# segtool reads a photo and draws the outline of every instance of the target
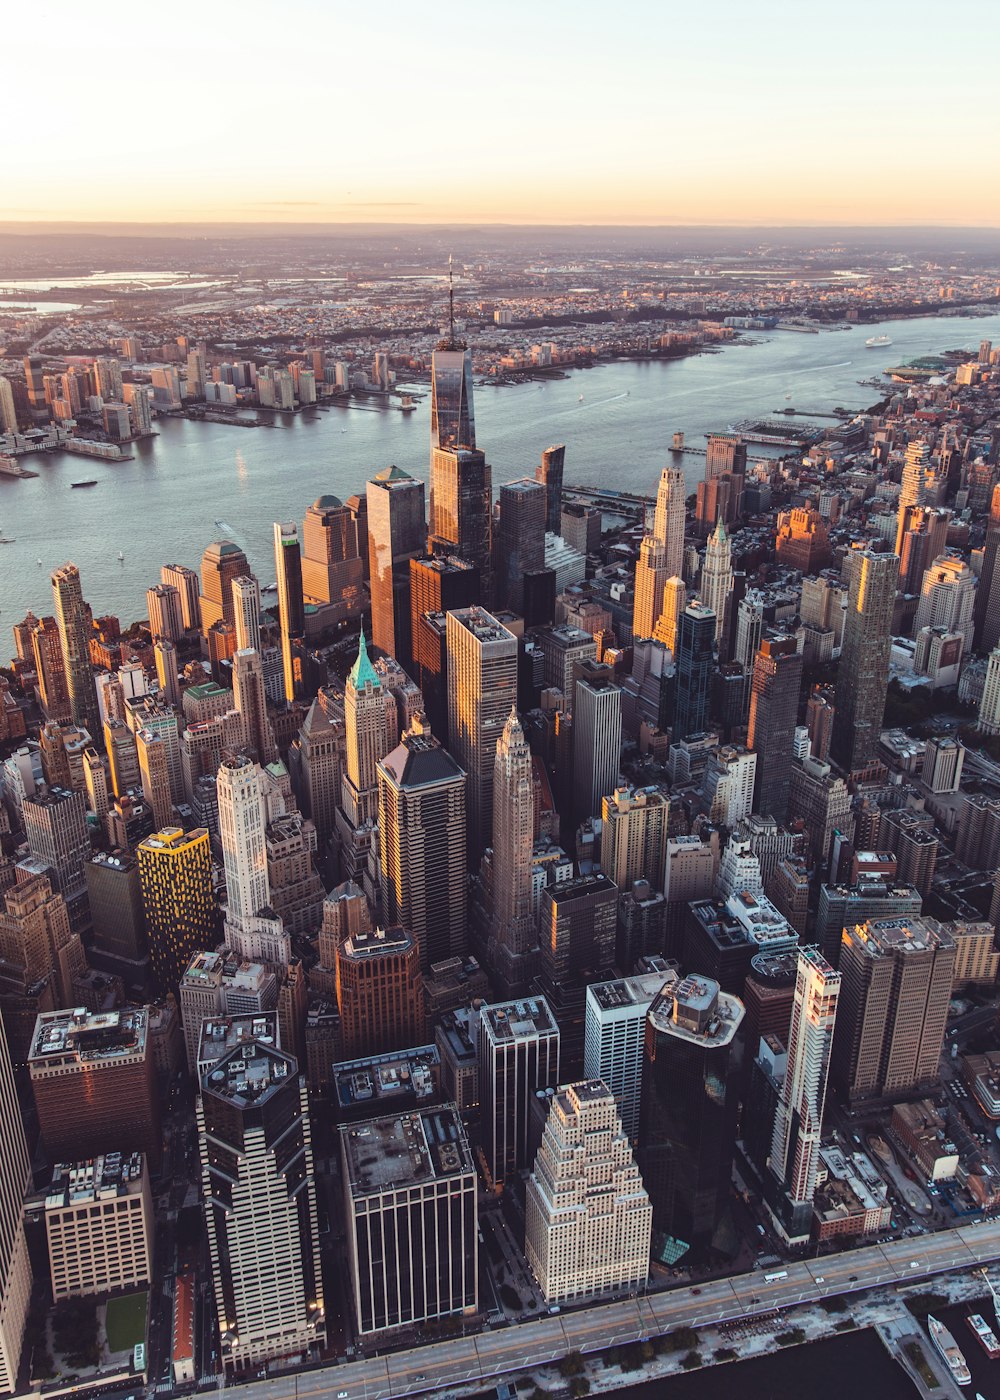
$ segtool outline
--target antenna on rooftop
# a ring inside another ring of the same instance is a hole
[[[455,348],[454,300],[453,275],[453,263],[452,254],[449,253],[448,265],[449,273],[449,341],[451,348]]]

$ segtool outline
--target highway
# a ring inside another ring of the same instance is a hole
[[[936,1274],[970,1270],[1000,1258],[1000,1220],[797,1263],[775,1265],[773,1269],[563,1313],[471,1337],[450,1339],[401,1352],[247,1384],[239,1388],[240,1400],[305,1400],[326,1395],[332,1400],[383,1400],[505,1376],[514,1371],[552,1362],[573,1351],[591,1352],[657,1335],[684,1325],[707,1325],[885,1285],[918,1283]]]

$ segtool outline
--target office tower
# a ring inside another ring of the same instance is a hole
[[[597,647],[593,636],[579,628],[562,624],[557,626],[542,628],[535,635],[535,639],[542,652],[543,664],[543,680],[546,688],[559,690],[563,698],[562,709],[572,713],[577,669],[579,664],[587,660],[596,660]]]
[[[361,1337],[392,1328],[417,1326],[456,1314],[473,1314],[478,1310],[477,1177],[465,1130],[453,1104],[400,1116],[378,1118],[359,1125],[343,1125],[339,1131],[347,1226],[347,1247],[356,1326]]]
[[[560,1088],[552,1099],[541,1143],[526,1190],[526,1257],[548,1304],[593,1297],[613,1289],[638,1289],[648,1276],[652,1209],[611,1092],[601,1079],[589,1079]]]
[[[177,991],[180,979],[194,951],[214,946],[216,931],[209,832],[202,827],[187,831],[171,826],[143,840],[136,851],[147,926],[148,944],[154,975],[161,992]]]
[[[169,768],[166,745],[161,737],[152,730],[143,728],[136,733],[135,740],[141,784],[144,797],[152,812],[154,827],[158,830],[170,825],[173,809]]]
[[[27,1063],[42,1141],[50,1160],[75,1162],[107,1152],[144,1152],[158,1170],[162,1148],[159,1104],[148,1007],[141,1007],[93,1014],[80,1008],[45,1012],[38,1018]]]
[[[733,583],[731,544],[721,517],[708,541],[701,573],[700,597],[704,605],[713,610],[716,616],[715,641],[721,646],[725,623],[727,602]]]
[[[120,402],[122,397],[122,381],[120,364],[116,359],[108,357],[94,359],[92,377],[96,394],[106,401]]]
[[[613,792],[619,781],[622,733],[622,689],[613,684],[614,672],[610,667],[588,661],[580,665],[580,678],[576,683],[572,733],[573,751],[574,813],[577,821],[599,813],[605,796]]]
[[[702,792],[708,803],[710,820],[731,830],[742,820],[750,815],[753,805],[753,796],[759,756],[739,746],[727,745],[716,750],[711,754],[706,768]]]
[[[107,756],[111,787],[116,797],[122,797],[131,790],[137,789],[141,781],[135,735],[123,719],[108,718],[103,727],[104,746]]]
[[[815,947],[799,948],[797,973],[787,1051],[787,1066],[775,1117],[769,1167],[780,1192],[772,1212],[780,1232],[787,1241],[801,1243],[810,1238],[823,1117],[841,979]]]
[[[58,1005],[71,1005],[75,999],[74,982],[87,972],[86,956],[78,934],[71,930],[66,904],[62,896],[54,892],[50,880],[43,875],[28,875],[22,871],[20,880],[5,891],[0,919],[0,948],[3,958],[3,992],[21,996],[48,980]],[[20,1038],[15,1035],[13,1019],[9,1031],[16,1060],[22,1060]],[[4,1013],[13,1015],[14,1005],[9,1000]]]
[[[317,699],[312,704],[304,720],[290,758],[297,754],[301,787],[299,795],[303,809],[315,827],[319,852],[323,853],[336,825],[336,813],[341,794],[343,777],[344,722],[330,716]]]
[[[896,855],[896,881],[914,886],[925,900],[930,896],[941,842],[933,831],[933,819],[929,813],[920,813],[904,808],[886,811],[882,814],[879,831],[880,846]]]
[[[233,541],[221,540],[208,545],[203,555],[201,565],[202,587],[198,610],[201,629],[206,637],[210,627],[219,621],[234,625],[235,613],[232,584],[235,579],[248,576],[251,572],[244,552]],[[185,628],[190,626],[189,619],[195,612],[190,594],[191,585],[187,578],[188,571],[181,572],[181,566],[171,565],[161,569],[161,581],[174,583],[181,591]]]
[[[25,1234],[23,1211],[25,1197],[32,1184],[31,1170],[5,1027],[0,1019],[0,1205],[0,1393],[14,1392],[17,1388],[24,1333],[32,1289],[32,1270]]]
[[[793,638],[763,639],[754,661],[752,679],[747,746],[757,754],[754,803],[756,810],[782,823],[787,819],[791,759],[802,677],[803,663]]]
[[[989,655],[976,726],[980,732],[989,735],[1000,733],[1000,644],[998,644]]]
[[[707,724],[711,675],[714,668],[713,644],[716,633],[716,616],[712,609],[697,600],[687,606],[682,615],[676,662],[676,697],[672,731],[675,739],[682,739],[705,730]]]
[[[480,1097],[484,1154],[488,1179],[498,1187],[528,1165],[529,1116],[531,1102],[537,1091],[555,1087],[559,1083],[560,1032],[545,997],[533,997],[518,1001],[483,1006],[480,1025]]]
[[[86,821],[86,806],[82,792],[55,788],[24,797],[22,813],[25,834],[31,856],[50,870],[56,888],[70,904],[82,894],[84,881],[83,868],[91,850]]]
[[[179,664],[177,650],[172,642],[161,638],[156,643],[154,647],[155,666],[160,693],[166,704],[174,708],[179,708],[181,703],[181,695],[178,670]]]
[[[531,754],[516,710],[512,708],[496,748],[493,793],[493,906],[492,935],[497,947],[498,969],[505,986],[514,987],[523,975],[523,959],[538,943],[532,904],[532,856],[534,840],[534,786]]]
[[[450,307],[450,334],[439,343],[432,356],[431,401],[431,451],[460,447],[472,449],[476,447],[471,351],[454,336],[453,301]]]
[[[544,486],[546,494],[546,507],[545,530],[556,535],[560,534],[563,478],[565,457],[565,444],[547,448],[542,452],[541,463],[535,470],[535,478]]]
[[[180,596],[183,626],[186,632],[191,633],[198,631],[201,626],[201,612],[199,582],[197,573],[186,566],[177,564],[169,564],[161,567],[161,582],[176,587]],[[221,606],[222,595],[220,587],[219,601]],[[222,543],[211,548],[222,548]],[[203,576],[206,567],[203,559]],[[234,577],[239,575],[230,575],[230,580]]]
[[[633,1144],[637,1142],[647,1013],[654,998],[670,983],[676,980],[676,973],[669,970],[661,972],[646,972],[608,982],[590,984],[587,989],[585,1023],[584,1074],[589,1079],[601,1079],[613,1094],[624,1131]]]
[[[316,1194],[306,1087],[294,1058],[276,1047],[270,1036],[261,1035],[231,1048],[201,1076],[196,1104],[205,1215],[223,1366],[228,1373],[278,1357],[304,1357],[326,1337],[323,1286],[318,1255]]]
[[[422,1043],[426,1029],[423,1004],[423,985],[419,947],[414,936],[400,925],[352,934],[336,947],[337,998],[341,1016],[342,1058],[348,1060],[400,1050]]]
[[[261,630],[260,626],[261,600],[259,583],[253,575],[235,578],[231,583],[237,649],[252,649],[259,653],[261,648]]]
[[[381,651],[405,661],[410,654],[409,615],[409,561],[423,554],[426,545],[425,484],[416,480],[400,469],[393,466],[378,473],[367,485],[367,514],[373,644]]]
[[[123,389],[123,400],[128,409],[132,435],[138,437],[151,435],[152,431],[152,417],[147,387],[143,384],[124,384]]]
[[[726,473],[745,474],[747,452],[746,445],[738,436],[730,434],[713,434],[708,436],[706,454],[706,480]]]
[[[546,527],[546,488],[537,481],[524,478],[501,485],[499,492],[500,518],[496,541],[495,589],[498,603],[520,615],[524,614],[524,575],[545,568],[544,539]]]
[[[100,722],[94,678],[89,658],[88,623],[81,587],[79,571],[74,564],[68,563],[51,574],[55,621],[58,626],[71,714],[75,723],[96,737],[100,732]]]
[[[832,1073],[841,1091],[851,1101],[899,1097],[936,1086],[956,957],[956,942],[946,927],[928,919],[915,917],[872,920],[844,929],[840,948],[841,997],[833,1048]]]
[[[811,757],[792,761],[788,800],[789,819],[800,819],[806,827],[810,851],[815,861],[824,867],[830,859],[832,845],[836,832],[849,836],[853,831],[853,817],[850,791],[845,780],[833,774],[830,764]]]
[[[475,607],[447,613],[449,746],[468,778],[466,799],[469,830],[468,855],[471,864],[477,863],[485,846],[490,843],[493,808],[493,782],[496,746],[511,711],[516,706],[518,645],[516,637],[483,608]]]
[[[230,948],[224,947],[217,952],[199,951],[192,957],[181,979],[178,996],[188,1070],[197,1078],[210,1061],[221,1057],[232,1044],[253,1034],[269,1033],[277,1044],[281,1039],[277,1012],[278,986],[275,973],[262,965],[245,960]]]
[[[670,808],[669,798],[657,787],[636,788],[622,784],[603,798],[600,861],[601,870],[621,890],[629,890],[637,880],[645,879],[656,889],[662,888],[665,870]]]
[[[0,377],[0,434],[15,434],[18,430],[18,424],[13,392],[10,381],[4,377]],[[5,1388],[0,1381],[0,1390]]]
[[[243,721],[247,748],[262,766],[275,762],[279,756],[271,721],[267,709],[267,701],[262,664],[259,652],[251,648],[237,650],[234,655],[232,670],[234,704]]]
[[[877,554],[869,550],[855,550],[848,553],[844,566],[849,569],[849,600],[836,688],[836,707],[831,748],[832,754],[841,767],[850,772],[863,767],[875,760],[884,710],[888,678],[892,615],[898,572],[898,557],[893,554]]]
[[[721,991],[717,982],[703,976],[688,976],[665,987],[652,1003],[647,1016],[639,1127],[639,1166],[653,1206],[653,1228],[693,1248],[708,1247],[723,1215],[729,1198],[738,1109],[738,1084],[732,1070],[734,1045],[745,1009],[738,999]]]
[[[305,691],[305,679],[302,673],[302,650],[305,637],[305,608],[303,594],[301,550],[295,523],[274,523],[274,544],[278,591],[279,614],[285,697],[288,702],[303,698]]]
[[[632,626],[633,638],[647,638],[653,636],[664,605],[664,590],[668,577],[665,546],[650,534],[642,540],[635,575]]]
[[[832,691],[827,688],[815,686],[809,696],[806,706],[806,725],[810,743],[811,756],[822,762],[828,760],[835,710]]]
[[[398,736],[398,723],[395,703],[370,661],[364,634],[362,629],[357,658],[348,676],[344,692],[346,771],[343,783],[343,807],[352,828],[376,819],[377,787],[376,770],[380,761],[392,748]]]
[[[898,501],[898,523],[895,550],[899,555],[906,521],[906,511],[908,507],[923,505],[926,498],[928,479],[931,474],[930,445],[923,441],[914,441],[907,445]]]
[[[913,627],[915,636],[923,627],[940,628],[963,635],[963,653],[972,650],[973,608],[976,592],[976,581],[971,569],[962,559],[949,555],[937,557],[923,576],[919,601]]]
[[[742,665],[745,679],[744,713],[749,705],[754,664],[762,636],[765,601],[764,596],[759,590],[751,589],[745,595],[738,605],[736,616],[736,632],[732,659]]]
[[[542,973],[551,986],[565,988],[573,984],[580,985],[596,975],[603,975],[614,966],[618,889],[602,872],[558,881],[546,887],[542,895],[539,925]],[[561,1022],[564,1036],[569,1029]]]
[[[934,793],[958,792],[964,763],[965,748],[959,741],[948,736],[930,737],[926,742],[925,755],[921,773],[922,782]]]
[[[466,776],[458,764],[417,719],[395,748],[377,766],[379,845],[382,909],[385,922],[402,924],[417,938],[424,972],[441,959],[463,953],[466,940]]]
[[[108,791],[107,776],[103,760],[95,748],[91,747],[83,753],[84,786],[89,810],[95,815],[102,826],[110,804]]]
[[[817,573],[830,565],[832,555],[827,527],[818,510],[808,505],[779,512],[777,520],[775,550],[777,560],[780,565],[807,574]]]
[[[1000,483],[993,490],[983,552],[983,560],[974,605],[974,647],[978,653],[990,653],[1000,642],[1000,571],[997,567],[997,558],[1000,547]]]
[[[85,865],[85,875],[93,925],[93,933],[89,953],[90,962],[99,969],[121,977],[128,990],[144,990],[149,968],[145,915],[137,861],[122,850],[95,854]]]
[[[906,507],[900,512],[901,528],[899,589],[903,593],[918,593],[925,572],[937,558],[946,552],[948,530],[952,517],[951,511],[928,506],[914,505]]]
[[[44,1199],[44,1221],[52,1295],[56,1304],[66,1299],[142,1289],[152,1282],[154,1232],[153,1205],[145,1159],[141,1153],[123,1155],[117,1152],[75,1163],[54,1165]]]
[[[60,633],[54,618],[45,616],[38,622],[32,634],[33,655],[42,705],[47,719],[57,723],[69,723],[73,717]]]
[[[670,649],[672,654],[676,654],[680,628],[681,617],[687,604],[687,590],[683,580],[679,575],[667,579],[664,584],[660,612],[654,631],[654,638]]]
[[[362,607],[364,570],[360,547],[367,547],[367,540],[359,541],[357,520],[349,508],[335,496],[327,494],[320,497],[306,511],[303,528],[302,578],[305,596],[316,603],[329,605],[335,610],[332,616],[338,621],[359,616]]]
[[[154,640],[162,638],[174,642],[182,637],[184,628],[181,607],[181,599],[178,590],[172,585],[161,583],[147,590],[146,597],[150,635]]]
[[[484,597],[490,599],[492,587],[492,477],[491,468],[482,452],[462,447],[435,449],[432,454],[429,541],[434,551],[454,554],[469,561],[480,569]]]
[[[219,829],[226,882],[227,904],[227,925],[240,926],[270,906],[271,894],[267,868],[265,835],[267,817],[258,765],[244,757],[224,758],[217,775]]]
[[[662,471],[658,486],[654,519],[653,536],[663,547],[665,554],[666,577],[682,576],[683,570],[685,510],[685,485],[683,471],[678,467],[665,467]]]
[[[814,937],[824,957],[835,966],[839,963],[843,933],[867,922],[920,916],[923,899],[917,889],[884,875],[868,876],[861,874],[855,885],[839,884],[821,885]]]
[[[790,855],[778,860],[770,877],[765,883],[765,891],[767,896],[795,930],[801,940],[806,938],[808,926],[810,887],[809,868],[802,856]]]

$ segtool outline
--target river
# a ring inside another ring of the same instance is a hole
[[[429,403],[425,397],[412,414],[354,406],[309,411],[277,419],[275,428],[248,429],[169,418],[158,422],[159,436],[132,445],[134,460],[116,464],[62,453],[23,459],[39,478],[21,481],[0,476],[0,533],[17,541],[0,548],[0,626],[10,626],[32,608],[38,615],[52,611],[48,572],[69,559],[77,563],[94,613],[117,613],[124,623],[145,615],[145,588],[158,581],[162,561],[198,566],[206,544],[226,533],[243,547],[262,584],[273,580],[272,522],[301,519],[308,504],[325,492],[344,498],[362,489],[367,478],[391,462],[426,480],[428,473]],[[692,445],[746,416],[766,416],[785,406],[827,413],[835,406],[858,410],[878,399],[878,393],[857,383],[893,363],[953,348],[977,349],[983,337],[1000,344],[1000,315],[884,321],[876,328],[893,340],[889,349],[865,349],[866,327],[846,331],[753,333],[753,341],[681,360],[609,363],[558,381],[476,389],[477,438],[492,464],[494,485],[533,472],[543,447],[566,442],[566,480],[652,491],[675,430]],[[692,491],[702,469],[701,459],[690,453],[682,459]],[[71,491],[71,482],[94,477],[98,486]]]

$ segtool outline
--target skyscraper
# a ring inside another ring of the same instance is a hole
[[[974,606],[974,645],[977,652],[991,653],[1000,641],[1000,567],[997,562],[1000,551],[1000,483],[993,490],[983,553],[983,561]]]
[[[652,786],[639,788],[622,785],[603,797],[600,860],[601,870],[621,890],[629,890],[637,880],[646,879],[654,889],[661,889],[664,881],[670,807],[669,799],[661,789]]]
[[[500,975],[505,986],[514,987],[521,980],[524,955],[537,946],[537,933],[532,907],[534,816],[534,789],[531,754],[516,711],[512,708],[496,748],[493,793],[493,936],[496,942]]]
[[[253,757],[263,766],[273,762],[279,757],[272,724],[267,709],[267,701],[261,657],[258,651],[248,647],[239,649],[234,653],[232,671],[234,704],[243,721],[246,743]],[[237,580],[238,585],[245,580]]]
[[[516,637],[483,608],[477,607],[447,613],[449,743],[452,752],[468,776],[467,803],[470,863],[476,864],[490,839],[493,808],[493,784],[496,748],[509,714],[516,703],[518,643]]]
[[[373,644],[381,651],[405,662],[411,650],[409,607],[409,561],[424,553],[427,536],[424,484],[393,465],[379,473],[367,483],[366,490]]]
[[[535,480],[524,478],[501,485],[499,492],[500,519],[496,547],[496,597],[501,605],[523,616],[524,608],[524,574],[543,569],[545,564],[546,496],[545,487]]]
[[[977,589],[975,577],[966,561],[952,555],[942,555],[934,560],[923,576],[920,587],[920,598],[913,626],[914,636],[924,627],[940,627],[963,636],[963,653],[970,652],[972,645],[973,621],[973,608]]]
[[[32,1288],[32,1271],[25,1234],[23,1210],[25,1196],[31,1185],[31,1170],[5,1027],[0,1020],[0,1393],[16,1391],[24,1332]]]
[[[408,930],[399,925],[351,934],[335,950],[337,1000],[341,1017],[341,1058],[347,1060],[401,1050],[423,1043],[426,1030],[423,1001],[423,983],[418,942]]]
[[[59,631],[68,696],[73,721],[96,738],[101,732],[99,711],[94,678],[89,655],[88,622],[82,593],[79,570],[69,562],[51,575],[55,618]]]
[[[755,810],[782,823],[787,819],[792,751],[803,666],[802,656],[797,652],[795,638],[763,639],[754,660],[747,746],[757,754],[754,803]]]
[[[552,1099],[542,1139],[526,1189],[525,1220],[525,1253],[547,1303],[597,1296],[612,1289],[637,1288],[648,1278],[652,1209],[609,1087],[599,1079],[588,1079],[560,1088]]]
[[[192,954],[199,949],[214,946],[215,925],[209,832],[201,827],[187,832],[177,827],[169,827],[141,841],[137,851],[151,962],[161,992],[176,991]]]
[[[700,596],[703,603],[716,614],[715,641],[721,645],[726,616],[726,607],[733,581],[731,545],[721,516],[712,534],[709,538],[701,574]]]
[[[667,984],[676,980],[676,972],[649,972],[601,983],[592,983],[587,988],[585,1022],[584,1071],[587,1078],[600,1079],[609,1087],[614,1095],[624,1130],[633,1144],[637,1141],[647,1013],[651,1003]]]
[[[476,449],[471,350],[455,339],[453,325],[451,337],[439,344],[432,357],[431,402],[431,450],[461,448]]]
[[[906,448],[898,505],[898,523],[895,547],[898,556],[906,523],[906,512],[908,507],[924,505],[926,497],[927,484],[930,471],[930,445],[924,441],[918,440],[909,443]]]
[[[674,656],[677,652],[681,618],[687,603],[687,590],[683,580],[679,575],[667,579],[664,585],[660,612],[653,634],[656,641],[661,642],[668,647]]]
[[[363,605],[363,565],[361,549],[367,549],[367,541],[359,541],[357,522],[350,509],[335,496],[327,494],[318,498],[306,511],[303,528],[302,578],[305,596],[315,602],[333,608],[332,619],[338,621],[359,616]]]
[[[635,573],[632,629],[634,638],[647,638],[653,636],[664,605],[664,590],[668,577],[665,546],[654,536],[648,535],[642,540]]]
[[[201,616],[200,597],[197,572],[186,566],[177,564],[169,564],[161,566],[161,582],[176,587],[180,596],[183,627],[188,632],[195,632],[201,627]],[[203,559],[203,573],[206,567]]]
[[[343,807],[352,828],[375,819],[377,811],[377,764],[393,747],[399,734],[395,702],[370,661],[364,633],[362,629],[357,658],[348,676],[344,692],[346,771],[343,787]]]
[[[198,609],[203,635],[216,623],[223,621],[233,626],[235,617],[232,583],[236,578],[248,576],[251,572],[244,552],[232,540],[219,540],[209,545],[204,552],[201,565],[202,590]],[[181,590],[183,614],[186,628],[195,611],[188,591],[187,570],[181,571],[181,566],[172,565],[161,568],[161,580],[166,583],[174,583]]]
[[[304,697],[306,688],[302,669],[305,638],[305,610],[303,593],[301,550],[295,523],[274,523],[274,544],[278,591],[279,615],[285,698],[290,702]]]
[[[488,1177],[497,1187],[528,1165],[528,1148],[530,1104],[537,1091],[555,1087],[559,1083],[560,1031],[545,997],[532,997],[524,1000],[483,1006],[480,1025],[480,1096],[483,1146]]]
[[[169,767],[166,744],[158,734],[150,729],[143,728],[137,731],[135,739],[139,770],[143,795],[152,812],[155,829],[162,829],[170,824],[173,812]]]
[[[832,1071],[839,1088],[851,1101],[896,1097],[937,1084],[956,953],[955,940],[947,929],[931,920],[916,917],[876,920],[844,929],[840,949],[841,996],[833,1047]]]
[[[654,519],[653,535],[664,548],[666,577],[681,576],[683,571],[685,512],[685,485],[683,472],[679,467],[669,466],[662,470],[658,488]]]
[[[799,1242],[810,1237],[822,1124],[841,978],[814,946],[799,948],[786,1071],[775,1118],[769,1167],[780,1191],[773,1213],[780,1230],[787,1240]]]
[[[252,649],[259,653],[261,648],[261,630],[260,626],[261,598],[259,583],[253,575],[234,579],[231,584],[234,612],[234,620],[237,650]]]
[[[418,940],[423,971],[439,960],[461,954],[466,948],[466,774],[417,718],[395,749],[377,765],[379,842],[383,918],[388,923],[404,925]]]
[[[241,925],[270,905],[270,888],[267,865],[265,837],[267,818],[258,765],[244,757],[225,758],[218,771],[217,782],[219,825],[227,892],[227,923]]]
[[[46,718],[57,723],[69,723],[72,718],[71,704],[59,629],[54,618],[45,615],[37,624],[31,634],[32,649],[42,705]]]
[[[565,456],[565,444],[547,448],[542,453],[541,464],[535,470],[535,478],[546,488],[546,531],[560,535],[562,491]]]
[[[885,705],[891,643],[891,628],[899,561],[895,554],[880,554],[867,550],[849,551],[845,564],[849,567],[849,601],[836,687],[836,706],[831,747],[834,758],[847,772],[861,768],[875,759]]]
[[[676,665],[676,688],[673,735],[676,740],[704,730],[707,724],[711,681],[714,662],[713,644],[716,632],[716,616],[712,609],[695,599],[682,613]]]
[[[745,1009],[737,997],[721,992],[717,982],[703,976],[688,976],[667,986],[652,1002],[647,1017],[639,1128],[639,1165],[653,1205],[653,1227],[687,1246],[705,1247],[710,1243],[728,1202],[737,1123],[738,1083],[731,1072],[734,1044]]]
[[[306,1087],[294,1058],[276,1048],[270,1035],[235,1045],[202,1074],[196,1106],[202,1173],[202,1187],[222,1362],[227,1372],[278,1357],[303,1357],[326,1337],[323,1286],[318,1254],[316,1194]]]
[[[147,590],[146,597],[150,635],[155,639],[166,639],[172,641],[180,639],[184,632],[180,593],[173,585],[161,583]]]
[[[458,555],[479,567],[484,598],[490,599],[492,587],[492,472],[483,452],[465,447],[436,448],[432,454],[429,541],[434,551]]]
[[[611,668],[595,662],[585,661],[580,666],[581,676],[576,682],[572,732],[573,750],[574,813],[578,821],[600,813],[604,797],[614,791],[620,775],[622,724],[622,691],[614,682],[614,673]]]

